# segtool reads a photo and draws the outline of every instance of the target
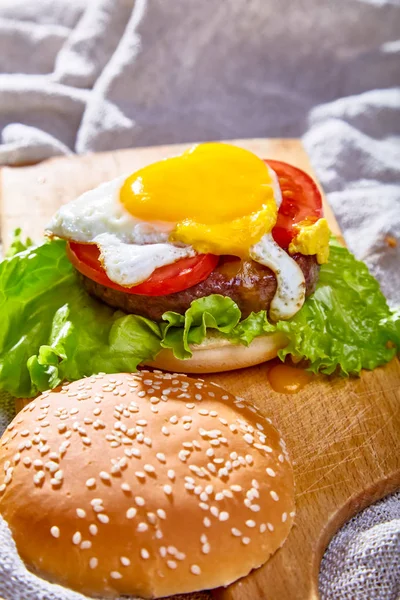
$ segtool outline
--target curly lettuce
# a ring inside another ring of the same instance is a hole
[[[357,261],[349,251],[332,240],[330,259],[321,269],[317,288],[294,318],[274,324],[269,322],[266,311],[255,312],[242,321],[239,307],[228,297],[213,295],[194,301],[184,315],[173,312],[165,313],[160,323],[135,315],[129,315],[114,310],[89,296],[83,289],[65,253],[65,242],[61,240],[48,241],[37,247],[22,242],[19,231],[9,256],[0,263],[0,388],[17,397],[31,397],[44,390],[55,387],[65,380],[74,380],[99,372],[113,372],[134,371],[142,361],[154,359],[161,348],[170,348],[178,358],[185,359],[191,356],[191,345],[202,343],[208,333],[224,337],[233,342],[248,345],[255,337],[278,331],[284,332],[289,344],[278,354],[283,361],[287,355],[308,361],[311,371],[327,373],[358,374],[362,368],[371,369],[390,361],[400,346],[400,314],[390,310],[377,282],[362,262]]]

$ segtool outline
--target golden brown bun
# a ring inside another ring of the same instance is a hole
[[[57,391],[47,392],[26,406],[16,417],[0,440],[0,512],[9,525],[19,552],[28,567],[49,579],[90,595],[113,596],[125,594],[148,598],[212,588],[230,583],[262,564],[282,545],[290,530],[294,515],[293,474],[282,439],[268,419],[218,386],[182,376],[143,371],[135,374],[99,375],[66,385]]]
[[[183,360],[176,358],[171,350],[163,349],[153,361],[145,361],[145,365],[171,372],[190,373],[212,373],[239,369],[256,365],[275,358],[279,349],[283,348],[287,343],[287,338],[282,332],[256,337],[248,346],[238,343],[233,343],[223,337],[207,337],[203,344],[190,346],[193,353],[191,358]]]

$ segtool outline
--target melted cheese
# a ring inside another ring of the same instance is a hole
[[[298,252],[304,255],[316,255],[318,263],[321,264],[328,262],[329,254],[329,244],[330,232],[328,224],[325,218],[321,218],[314,222],[308,221],[303,221],[296,225],[296,235],[290,244],[288,249],[291,254],[297,253]]]

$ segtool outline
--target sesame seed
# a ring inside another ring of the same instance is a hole
[[[150,524],[155,525],[157,520],[156,515],[154,513],[150,512],[148,513],[147,514],[147,518]]]
[[[282,515],[282,521],[283,523],[286,522],[287,518],[287,514],[285,511]]]
[[[164,453],[159,452],[156,454],[156,458],[161,462],[164,463],[166,462],[166,458]]]
[[[260,526],[259,531],[260,529],[260,533],[264,533],[266,531],[267,527],[265,523],[262,523]]]
[[[51,526],[50,532],[53,537],[57,539],[58,538],[60,537],[60,530],[57,526],[53,526],[52,528]]]
[[[253,512],[259,512],[260,510],[260,506],[257,504],[254,504],[250,505],[250,510]]]
[[[92,557],[89,562],[89,565],[91,569],[95,569],[98,565],[98,559],[94,557]]]
[[[190,569],[191,573],[195,575],[199,575],[201,574],[201,570],[199,566],[195,564],[193,565],[191,565]]]
[[[227,521],[229,518],[229,513],[225,511],[222,511],[219,515],[219,520],[222,521]]]
[[[245,462],[246,460],[247,464],[251,465],[253,462],[253,457],[250,455],[248,453],[245,457]]]
[[[202,547],[202,551],[204,554],[208,554],[210,551],[210,545],[209,543],[205,543]]]
[[[121,489],[125,492],[130,492],[131,490],[131,488],[129,484],[125,482],[121,484]]]
[[[123,576],[117,571],[112,571],[110,574],[111,578],[114,579],[121,579]]]
[[[172,493],[172,488],[169,484],[165,484],[163,487],[164,493],[167,495],[171,495]]]
[[[126,567],[130,566],[131,562],[128,557],[120,557],[120,561],[122,565]]]
[[[97,517],[100,522],[104,524],[110,523],[109,522],[109,517],[106,515],[102,513],[98,514],[97,513]]]
[[[135,497],[135,502],[137,505],[138,506],[143,506],[145,505],[145,501],[142,497],[138,496]]]
[[[291,518],[295,517],[295,511],[292,511],[288,514],[290,514],[290,517],[293,517]]]
[[[267,528],[268,526],[269,531],[273,532],[274,531],[274,527],[271,523],[267,523]]]
[[[243,537],[242,540],[241,540],[244,545],[248,545],[250,542],[251,541],[249,537]]]
[[[142,522],[138,524],[137,529],[138,532],[144,532],[148,530],[148,525],[146,523]]]
[[[206,516],[203,520],[203,523],[205,527],[209,528],[211,525],[211,520],[207,517]]]
[[[84,550],[90,549],[92,546],[92,542],[87,540],[85,541],[83,541],[80,546],[81,549]]]
[[[175,478],[175,471],[173,469],[169,469],[167,473],[168,478],[173,481]]]
[[[99,498],[95,498],[91,500],[90,504],[93,506],[100,504],[103,504],[103,500]]]
[[[96,480],[93,478],[89,478],[86,482],[86,487],[91,488],[95,486],[96,484]]]
[[[255,521],[253,520],[247,520],[245,524],[246,524],[246,526],[250,528],[254,528],[256,525]]]
[[[77,532],[73,535],[72,540],[72,541],[74,545],[78,545],[80,544],[82,540],[82,536],[80,532]]]
[[[167,566],[171,569],[175,569],[177,568],[177,564],[176,562],[172,560],[168,560],[167,562]]]
[[[213,516],[218,517],[219,515],[219,509],[215,506],[211,506],[210,511]]]
[[[86,513],[85,510],[81,509],[82,508],[78,508],[76,509],[76,513],[79,519],[80,518],[84,518],[86,517]]]
[[[94,524],[92,524],[89,526],[89,530],[90,534],[94,536],[97,535],[98,531],[98,527]]]
[[[267,469],[266,467],[266,473],[271,477],[275,477],[276,473],[275,472],[272,468],[268,467]]]
[[[178,457],[182,462],[186,462],[188,455],[190,455],[190,453],[188,451],[182,450],[178,453]]]
[[[270,493],[271,496],[274,501],[279,501],[279,497],[277,493],[273,490],[271,490]]]
[[[137,509],[133,507],[132,507],[127,510],[126,515],[127,519],[133,519],[135,517],[137,513]]]
[[[144,470],[148,473],[153,473],[155,472],[155,468],[151,465],[149,464],[145,464],[143,468],[144,468]]]
[[[169,434],[168,428],[165,426],[164,425],[161,429],[162,433],[166,436],[170,435]]]
[[[144,548],[142,548],[140,552],[142,558],[146,560],[147,559],[151,556],[150,555],[148,551]]]
[[[101,471],[99,475],[101,480],[105,482],[107,482],[111,481],[111,477],[107,472],[103,471]]]

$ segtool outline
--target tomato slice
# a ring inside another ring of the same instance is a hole
[[[212,254],[201,254],[191,258],[184,258],[172,264],[157,268],[148,279],[144,282],[132,287],[123,287],[110,280],[103,268],[99,259],[100,252],[96,244],[82,244],[74,242],[67,242],[67,255],[70,261],[79,272],[100,284],[125,293],[153,296],[158,296],[170,294],[184,290],[206,279],[215,268],[218,263],[219,257]]]
[[[301,170],[284,162],[266,159],[265,161],[275,172],[278,178],[282,194],[282,203],[278,212],[277,222],[272,231],[273,238],[281,247],[287,249],[295,234],[295,225],[300,222],[307,219],[317,219],[323,216],[322,197],[316,184],[311,177]]]

